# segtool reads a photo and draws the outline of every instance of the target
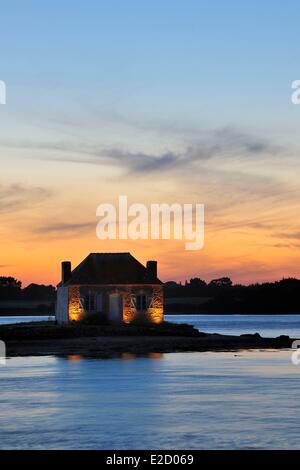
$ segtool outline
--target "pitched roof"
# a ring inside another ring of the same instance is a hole
[[[109,284],[162,284],[162,282],[156,277],[151,276],[151,274],[144,265],[143,265],[129,253],[90,253],[71,273],[71,278],[63,285],[86,285]]]

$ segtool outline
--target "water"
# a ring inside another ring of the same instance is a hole
[[[0,325],[7,324],[21,323],[45,321],[52,320],[56,319],[55,318],[54,316],[48,316],[50,315],[46,316],[0,316]]]
[[[293,338],[300,338],[300,315],[166,315],[165,319],[172,322],[179,323],[187,323],[192,324],[201,331],[213,333],[219,333],[231,335],[238,335],[248,333],[254,333],[258,332],[261,336],[270,337],[275,337],[281,335],[288,335]]]
[[[299,400],[300,368],[290,364],[290,351],[264,352],[216,353],[182,353],[158,355],[147,358],[135,358],[125,354],[123,359],[101,360],[92,359],[43,357],[12,358],[8,360],[6,367],[1,367],[0,431],[0,449],[256,449],[300,449],[299,425],[300,415]]]
[[[300,449],[299,423],[300,419],[299,395],[300,385],[300,366],[293,366],[290,359],[291,351],[277,351],[258,351],[157,354],[153,354],[148,357],[135,357],[131,354],[125,354],[119,359],[88,359],[75,355],[64,358],[52,357],[28,357],[8,359],[6,366],[0,365],[0,449],[281,449]],[[189,316],[188,320],[203,330],[232,333],[253,332],[275,336],[284,333],[297,337],[300,330],[299,316],[222,317]],[[176,317],[171,320],[186,321],[186,316]]]

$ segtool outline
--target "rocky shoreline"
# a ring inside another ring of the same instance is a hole
[[[71,324],[64,327],[57,325],[53,322],[37,322],[9,325],[1,325],[0,330],[0,339],[6,343],[6,353],[8,357],[23,356],[29,356],[60,355],[58,356],[79,355],[93,357],[119,357],[123,354],[144,355],[155,353],[219,351],[235,351],[249,349],[282,349],[291,348],[293,339],[286,336],[280,336],[276,338],[263,338],[258,334],[234,336],[200,332],[191,325],[165,322],[159,325],[105,325]]]
[[[88,357],[109,358],[122,356],[123,354],[140,355],[148,355],[154,353],[192,352],[219,351],[231,351],[269,349],[290,349],[293,341],[290,337],[264,338],[254,335],[231,336],[214,334],[207,334],[199,337],[177,336],[106,336],[31,340],[10,340],[6,342],[7,352],[7,357],[24,356],[43,356],[47,355],[66,356],[78,355]]]

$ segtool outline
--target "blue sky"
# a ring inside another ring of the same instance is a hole
[[[298,21],[300,10],[299,1],[261,1],[141,1],[62,1],[42,2],[30,1],[25,2],[15,1],[3,2],[1,9],[0,51],[2,78],[7,81],[11,106],[18,109],[30,102],[29,109],[37,105],[48,106],[59,112],[86,101],[105,111],[113,110],[139,117],[172,119],[186,121],[196,125],[221,126],[225,123],[245,125],[263,124],[268,127],[274,125],[275,113],[280,114],[279,123],[288,130],[290,123],[296,116],[296,111],[289,106],[290,84],[299,74],[297,43],[299,39]]]

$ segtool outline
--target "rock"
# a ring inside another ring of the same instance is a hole
[[[290,340],[290,336],[286,335],[281,335],[277,337],[276,338],[276,339],[281,340]]]
[[[244,334],[240,335],[240,337],[249,338],[261,338],[261,335],[260,334],[256,332],[257,333],[251,334]]]

